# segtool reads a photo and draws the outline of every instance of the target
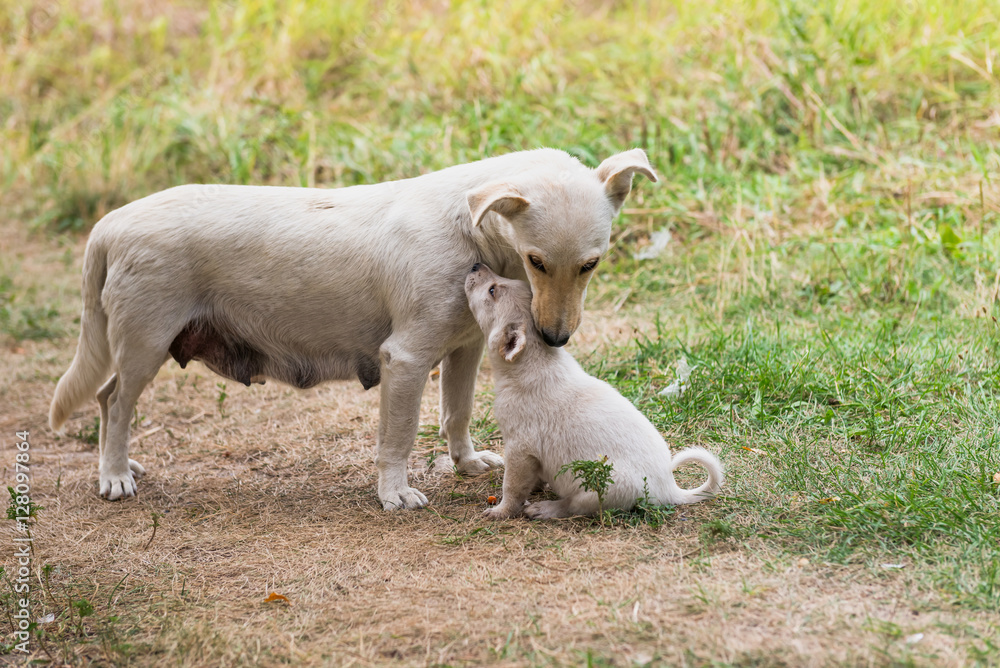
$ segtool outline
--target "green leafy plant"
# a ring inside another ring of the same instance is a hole
[[[608,522],[615,522],[631,526],[647,525],[657,529],[668,521],[674,512],[674,507],[659,504],[649,496],[648,483],[644,476],[643,496],[637,498],[634,506],[628,510],[612,509],[604,512]]]
[[[95,416],[91,424],[86,424],[79,430],[73,434],[74,437],[83,442],[92,445],[98,445],[99,441],[100,425],[100,416]]]
[[[45,508],[38,505],[29,499],[22,503],[21,495],[12,487],[7,487],[10,497],[10,501],[7,510],[7,519],[13,520],[28,524],[28,520],[36,520],[38,512]],[[26,507],[28,511],[27,515],[17,512],[21,507]]]
[[[440,428],[436,425],[422,425],[418,433],[418,437],[432,439],[436,440],[438,444],[443,444],[443,440],[440,435]],[[428,469],[432,469],[441,451],[436,445],[432,445],[425,455]]]
[[[226,391],[227,384],[223,382],[216,383],[216,385],[219,391],[217,397],[216,402],[218,406],[220,415],[222,417],[226,417],[226,415],[224,403],[229,396]]]
[[[572,472],[574,479],[579,481],[582,488],[586,491],[595,492],[598,497],[599,515],[603,526],[605,520],[603,508],[604,498],[608,488],[613,482],[612,476],[613,464],[609,462],[608,458],[605,454],[598,460],[577,460],[564,465],[560,468],[555,477],[559,476],[567,472]]]

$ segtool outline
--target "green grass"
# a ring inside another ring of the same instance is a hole
[[[741,473],[729,479],[728,499],[716,507],[716,516],[741,527],[743,533],[775,541],[784,549],[835,563],[907,563],[949,603],[994,610],[1000,602],[1000,504],[994,475],[1000,472],[1000,330],[997,303],[963,305],[961,298],[976,291],[977,264],[940,251],[907,250],[908,276],[926,276],[914,290],[881,290],[881,264],[892,262],[861,242],[841,249],[841,262],[828,265],[829,245],[795,240],[773,247],[763,246],[747,258],[782,253],[786,272],[812,277],[801,285],[785,277],[766,290],[753,289],[726,303],[721,324],[714,311],[696,307],[697,293],[683,308],[693,312],[684,330],[661,320],[655,333],[637,340],[633,347],[590,358],[591,371],[610,380],[680,445],[710,443]],[[695,368],[688,391],[675,401],[658,394],[673,379],[672,366],[682,355]],[[851,275],[833,290],[841,264]],[[996,267],[995,254],[983,252],[983,266]],[[739,476],[765,477],[766,484]]]
[[[0,333],[16,341],[29,340],[57,339],[63,336],[64,332],[62,325],[59,321],[59,310],[49,303],[37,303],[33,290],[17,290],[12,279],[8,276],[0,273]]]
[[[0,2],[0,39],[10,47],[0,70],[0,87],[10,92],[0,104],[0,135],[7,150],[0,164],[0,183],[7,184],[5,203],[34,224],[57,230],[84,230],[110,208],[166,186],[193,181],[347,185],[407,176],[496,153],[542,145],[563,147],[590,164],[627,145],[647,147],[668,183],[647,193],[649,205],[684,209],[691,200],[717,211],[731,206],[743,188],[770,190],[771,203],[780,203],[822,172],[841,174],[874,165],[893,166],[906,156],[919,171],[962,162],[982,177],[995,168],[995,131],[983,126],[1000,98],[1000,87],[986,64],[999,40],[997,7],[988,0],[963,2],[960,12],[945,0],[884,6],[861,2],[783,2],[643,3],[616,9],[577,9],[559,2],[458,3],[449,10],[417,11],[401,3],[338,5],[300,0],[148,5],[124,0],[48,13],[12,0]]]

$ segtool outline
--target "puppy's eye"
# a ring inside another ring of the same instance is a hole
[[[598,260],[592,260],[581,267],[580,274],[584,274],[589,272],[593,270],[598,264]]]
[[[491,297],[495,297],[495,290],[496,286],[494,285],[489,288],[489,293]]]
[[[529,261],[534,268],[542,273],[546,273],[545,267],[543,263],[540,259],[533,255],[528,256]]]

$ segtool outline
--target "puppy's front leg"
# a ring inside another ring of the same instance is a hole
[[[537,458],[522,452],[518,452],[516,444],[507,443],[505,447],[506,463],[503,482],[503,492],[502,499],[499,505],[484,512],[484,516],[490,519],[505,519],[520,516],[524,509],[524,503],[539,481],[538,471],[539,467]]]
[[[475,342],[454,350],[441,361],[441,434],[448,442],[449,452],[457,471],[464,474],[477,474],[503,465],[503,458],[490,451],[476,452],[472,445],[469,429],[473,407],[475,383],[485,341],[481,338]]]
[[[403,341],[391,337],[381,347],[381,396],[379,431],[376,458],[376,465],[379,472],[378,495],[385,510],[418,508],[426,505],[428,501],[424,494],[408,485],[407,464],[418,428],[421,396],[433,360],[429,355],[408,351]]]

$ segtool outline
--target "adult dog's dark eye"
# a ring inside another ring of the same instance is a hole
[[[546,273],[545,267],[543,263],[540,259],[533,255],[528,256],[529,261],[534,268],[542,273]]]
[[[580,270],[580,274],[584,274],[589,272],[593,270],[596,266],[598,264],[598,260],[593,260],[582,266]]]
[[[491,297],[495,297],[495,285],[494,285],[489,288],[489,293]]]

